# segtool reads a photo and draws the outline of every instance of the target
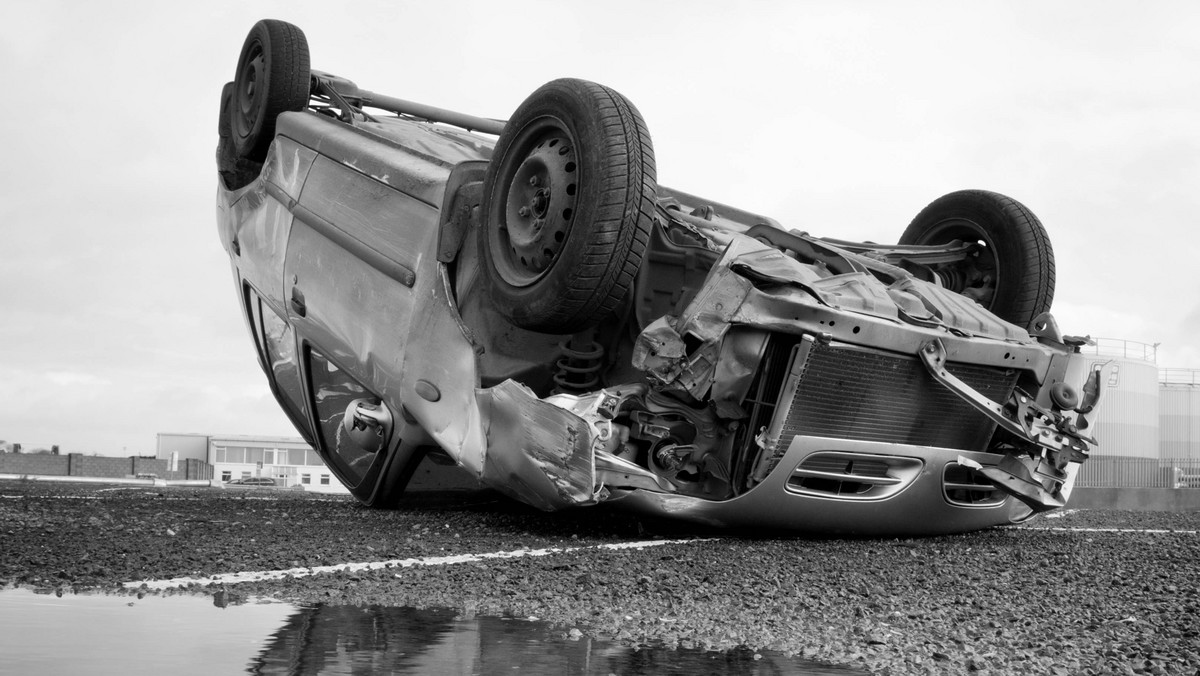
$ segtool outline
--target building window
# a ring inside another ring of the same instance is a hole
[[[311,475],[306,473],[305,474],[301,474],[301,478],[300,483],[306,485],[311,485]]]
[[[330,476],[327,474],[322,474],[320,477],[320,485],[330,485]]]
[[[221,482],[228,482],[232,480],[232,472],[229,470],[223,470],[221,474]]]
[[[245,462],[245,448],[234,446],[226,447],[214,446],[214,461],[241,464]]]
[[[251,477],[251,472],[249,471],[242,471],[241,474],[241,478],[243,479],[247,479]]]

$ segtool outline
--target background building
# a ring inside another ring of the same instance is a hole
[[[335,493],[349,492],[324,464],[317,453],[300,438],[238,435],[212,435],[177,433],[158,433],[156,457],[162,459],[186,459],[193,458],[205,461],[213,466],[215,479],[225,482],[236,480],[272,478],[278,486],[287,487],[299,486],[308,491]]]
[[[1112,361],[1115,366],[1099,406],[1094,434],[1101,445],[1093,457],[1082,466],[1077,485],[1081,487],[1200,487],[1200,369],[1160,369],[1156,364],[1157,346],[1133,341],[1098,338],[1095,345],[1082,348],[1092,366]]]

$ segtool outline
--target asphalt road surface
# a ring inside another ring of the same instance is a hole
[[[300,603],[348,603],[457,608],[467,613],[541,618],[569,632],[627,643],[723,649],[770,649],[883,673],[1192,674],[1200,668],[1200,514],[1077,511],[1016,526],[962,535],[903,540],[788,537],[682,529],[599,508],[546,515],[487,493],[424,493],[395,511],[363,509],[351,500],[285,490],[158,488],[0,481],[0,585],[133,594],[194,593],[237,599],[263,596]]]

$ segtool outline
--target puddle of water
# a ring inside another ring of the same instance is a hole
[[[240,673],[264,650],[274,631],[296,612],[296,607],[281,603],[251,603],[222,609],[215,606],[212,596],[125,596],[65,594],[61,597],[22,589],[0,590],[0,674],[119,674],[138,673],[189,674]]]
[[[0,592],[0,673],[171,673],[175,675],[248,672],[255,674],[349,674],[371,673],[497,676],[501,675],[722,674],[753,676],[771,674],[847,674],[864,672],[812,663],[771,652],[678,650],[655,648],[632,649],[612,642],[564,638],[563,631],[538,622],[490,617],[463,617],[453,610],[327,605],[300,607],[274,601],[227,605],[224,598],[208,596],[157,596],[53,595],[18,589]]]

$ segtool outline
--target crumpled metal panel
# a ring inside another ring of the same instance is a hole
[[[822,276],[815,266],[804,264],[773,248],[760,249],[731,247],[720,264],[761,285],[765,282],[796,287],[805,291],[822,304],[837,309],[865,314],[886,319],[910,318],[970,335],[1027,342],[1031,339],[1025,330],[998,319],[978,304],[962,295],[912,277],[904,277],[889,285],[867,272]]]
[[[414,317],[409,325],[403,367],[402,401],[405,409],[418,420],[422,428],[465,469],[478,479],[482,476],[486,450],[485,425],[476,396],[479,380],[475,346],[452,301],[452,293],[446,267],[430,255],[421,255],[415,286],[412,290],[413,297],[420,300],[413,308]],[[437,398],[421,397],[416,388],[421,381],[437,388]]]
[[[464,469],[486,485],[546,511],[594,503],[595,470],[593,444],[596,436],[585,419],[559,406],[539,400],[531,390],[509,379],[492,388],[479,389],[478,358],[469,332],[455,308],[446,267],[432,256],[424,255],[412,296],[423,301],[414,305],[404,357],[398,400],[429,436]]]
[[[961,360],[1010,368],[1017,360],[997,364],[1019,350],[1025,367],[1038,370],[1046,366],[1046,356],[1026,330],[1000,320],[966,297],[906,275],[894,281],[885,281],[866,271],[823,276],[819,267],[803,263],[756,240],[734,239],[701,288],[679,317],[662,317],[648,325],[635,341],[632,364],[658,382],[701,399],[713,382],[723,339],[732,328],[739,326],[780,333],[822,335],[849,343],[883,348],[902,353],[916,354],[922,340],[942,336]],[[976,338],[989,338],[1001,342],[986,346]],[[738,366],[751,370],[755,365],[748,362]]]
[[[502,384],[477,392],[486,428],[487,450],[482,479],[488,485],[526,503],[547,511],[594,503],[595,467],[592,435],[588,424],[580,417],[558,406],[539,400],[533,392],[512,380],[506,380]]]

